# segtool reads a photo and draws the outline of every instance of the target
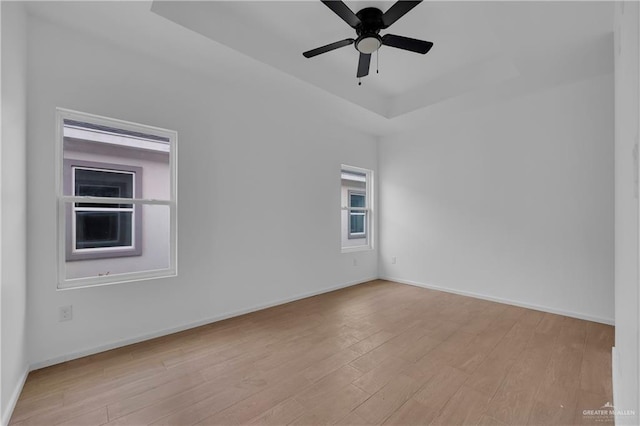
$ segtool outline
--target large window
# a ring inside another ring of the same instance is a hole
[[[343,165],[341,170],[342,236],[342,248],[343,252],[354,251],[372,248],[372,220],[373,214],[372,210],[371,193],[372,172],[365,169]]]
[[[59,184],[59,288],[78,287],[176,275],[176,190],[175,155],[176,133],[166,130],[64,110],[58,110]]]

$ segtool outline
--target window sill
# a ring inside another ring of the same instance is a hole
[[[120,274],[108,276],[92,277],[65,280],[58,282],[57,290],[69,290],[112,285],[157,279],[176,277],[178,272],[174,269],[163,269],[165,270],[149,271],[134,273]]]
[[[371,251],[375,250],[371,246],[367,245],[362,246],[344,247],[341,249],[341,253],[349,253],[365,251]]]

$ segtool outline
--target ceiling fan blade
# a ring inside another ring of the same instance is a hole
[[[306,58],[310,58],[318,55],[324,53],[346,46],[353,44],[354,40],[350,38],[336,42],[320,47],[304,52],[303,54]]]
[[[432,42],[425,41],[391,34],[387,34],[382,37],[382,44],[388,46],[423,54],[425,54],[432,48],[433,44]]]
[[[360,78],[365,76],[368,75],[369,71],[371,56],[371,54],[368,54],[360,53],[357,74],[357,78]]]
[[[339,0],[321,0],[322,2],[349,25],[354,28],[361,24],[361,21],[349,7],[343,2]]]
[[[393,5],[384,13],[382,17],[384,28],[387,28],[403,16],[420,3],[422,0],[416,1],[398,1]]]

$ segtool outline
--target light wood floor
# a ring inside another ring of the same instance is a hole
[[[300,425],[339,424],[468,425],[527,425],[612,423],[612,419],[583,416],[583,410],[596,410],[612,400],[610,355],[614,333],[611,326],[384,281],[376,281],[356,286],[32,372],[27,381],[12,418],[11,425],[181,425],[204,424],[229,425],[245,424]]]

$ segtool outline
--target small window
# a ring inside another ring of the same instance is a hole
[[[175,155],[176,133],[167,130],[64,110],[58,110],[59,133],[58,137],[60,173],[59,188],[59,288],[70,288],[176,275],[176,188]]]
[[[342,166],[341,173],[342,225],[342,248],[343,252],[360,250],[372,248],[372,242],[371,233],[373,228],[372,224],[371,181],[372,172],[369,170],[348,166]]]
[[[366,221],[367,211],[363,210],[366,206],[365,200],[366,196],[364,192],[349,191],[349,232],[348,239],[366,238]]]
[[[142,255],[142,229],[141,216],[135,204],[79,203],[74,203],[67,207],[66,222],[66,260],[69,261]],[[140,197],[142,192],[142,168],[138,167],[68,159],[64,159],[65,193],[70,192],[73,196],[89,197],[130,198]]]

